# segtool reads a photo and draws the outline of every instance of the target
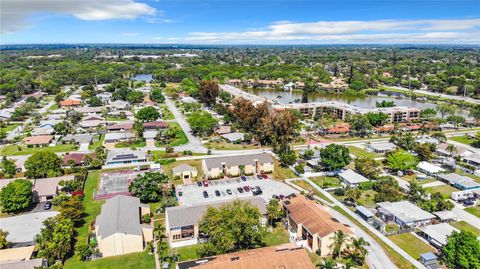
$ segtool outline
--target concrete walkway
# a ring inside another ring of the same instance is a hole
[[[471,214],[466,211],[465,211],[463,206],[458,204],[454,202],[454,206],[455,205],[452,211],[456,214],[459,220],[462,220],[475,227],[478,229],[480,229],[480,218],[476,217],[476,216]]]

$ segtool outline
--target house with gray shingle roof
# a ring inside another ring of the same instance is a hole
[[[153,230],[150,224],[141,224],[141,216],[151,213],[148,205],[141,204],[139,198],[119,195],[107,200],[102,206],[100,215],[97,216],[95,223],[95,232],[99,250],[103,257],[122,255],[130,253],[143,251],[146,243],[153,240]]]
[[[267,153],[260,153],[256,154],[252,154],[229,156],[225,156],[209,158],[204,159],[202,163],[202,167],[206,177],[215,179],[225,176],[233,177],[242,175],[249,175],[258,174],[262,172],[266,173],[270,173],[274,171],[274,162],[272,156]]]

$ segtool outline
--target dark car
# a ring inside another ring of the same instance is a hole
[[[232,190],[231,189],[227,189],[226,191],[228,195],[231,195],[232,194]]]
[[[203,186],[205,187],[209,187],[207,186],[209,185],[207,180],[204,180],[203,182]]]
[[[263,178],[264,179],[268,179],[268,176],[265,174],[261,174]]]
[[[263,192],[259,186],[254,187],[256,188],[252,188],[252,191],[253,195],[261,195]]]
[[[237,190],[239,193],[243,193],[244,191],[245,190],[241,187],[238,187]]]
[[[216,196],[220,196],[221,195],[220,191],[216,190],[215,189],[215,194]]]
[[[52,206],[52,202],[51,201],[47,201],[44,206],[45,211],[46,210],[50,210]]]
[[[208,198],[209,196],[207,191],[203,191],[203,194],[204,198]]]
[[[197,181],[197,185],[198,187],[202,187],[202,182],[201,181]]]
[[[242,181],[246,181],[247,179],[247,177],[245,176],[241,176]]]
[[[279,199],[279,196],[275,194],[273,194],[272,197],[272,199]]]
[[[242,188],[246,191],[244,192],[249,192],[250,188],[249,186],[245,186]]]
[[[258,174],[257,177],[259,179],[263,179],[263,176],[260,174]]]
[[[473,200],[465,200],[463,203],[464,206],[473,206],[475,204]]]

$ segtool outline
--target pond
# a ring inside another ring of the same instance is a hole
[[[393,92],[381,92],[377,95],[356,96],[316,92],[308,95],[308,102],[318,102],[337,101],[363,108],[376,108],[376,102],[389,101],[393,101],[398,106],[412,107],[420,109],[431,108],[436,109],[437,105],[433,103],[416,101],[410,99],[405,97],[401,93]],[[282,104],[301,102],[302,96],[302,92],[298,91],[291,91],[293,92],[271,89],[253,89],[249,88],[243,90],[261,96]],[[467,110],[458,109],[457,114],[465,117],[469,114]]]
[[[151,82],[153,79],[153,75],[151,74],[136,74],[135,76],[131,78],[132,80],[136,81],[140,81]]]

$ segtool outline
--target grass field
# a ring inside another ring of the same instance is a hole
[[[456,136],[448,138],[450,140],[464,144],[469,145],[472,143],[472,139],[468,136]]]
[[[438,192],[440,192],[445,198],[449,198],[452,192],[459,191],[459,190],[449,185],[440,185],[442,186],[438,186],[425,188],[426,191],[432,194]]]
[[[50,107],[48,109],[49,111],[54,110],[60,109],[59,108],[59,107],[56,103],[54,104]]]
[[[241,144],[235,144],[224,141],[220,141],[222,142],[209,142],[205,143],[205,145],[208,149],[209,148],[217,150],[235,150],[252,149],[256,149],[260,148],[254,145],[246,144],[247,145]]]
[[[128,142],[120,142],[115,144],[115,148],[142,148],[146,146],[146,141],[142,139],[138,139],[132,143]]]
[[[2,128],[0,128],[0,130],[5,132],[9,132],[13,130],[19,126],[21,124],[19,123],[11,123]]]
[[[192,260],[200,258],[200,257],[198,254],[198,250],[200,246],[200,244],[195,245],[182,247],[181,247],[173,249],[170,250],[171,253],[177,253],[179,256],[179,261],[185,261]]]
[[[273,178],[279,180],[284,180],[290,178],[295,178],[297,177],[294,172],[290,169],[285,167],[280,166],[280,163],[276,160],[274,160],[274,167]]]
[[[78,261],[70,262],[65,264],[64,268],[84,269],[110,269],[125,268],[146,269],[150,269],[155,268],[155,262],[154,255],[149,255],[147,251],[142,252],[130,254],[113,257],[108,257],[86,262]]]
[[[479,237],[480,235],[480,229],[477,228],[471,225],[464,221],[457,221],[459,222],[452,223],[450,224],[460,230],[463,230],[472,232],[475,236]]]
[[[20,147],[21,150],[18,150],[18,146],[16,145],[7,145],[3,147],[0,151],[0,155],[5,156],[11,156],[26,155],[48,150],[48,151],[57,152],[65,152],[76,151],[78,148],[78,146],[70,144],[60,144],[55,146],[41,147],[34,147],[30,148],[23,146]]]
[[[95,141],[91,144],[90,144],[88,148],[91,150],[95,150],[98,147],[102,146],[104,141],[105,135],[103,134],[99,135],[95,135],[94,139],[92,140]]]
[[[435,249],[429,245],[418,238],[414,235],[410,233],[404,233],[404,234],[389,236],[388,238],[410,255],[415,259],[419,259],[421,253],[422,254],[428,252],[435,252]]]
[[[165,120],[173,120],[175,119],[173,113],[171,113],[171,112],[166,105],[160,105],[162,115],[162,119]]]
[[[177,122],[168,122],[169,128],[177,127],[177,130],[176,137],[173,139],[167,144],[161,144],[158,142],[157,142],[154,144],[158,147],[172,146],[172,147],[186,144],[187,142],[188,144],[188,139],[186,135],[183,130]]]
[[[277,227],[273,228],[273,231],[270,233],[268,233],[264,240],[266,246],[272,246],[277,245],[284,244],[289,242],[289,235],[287,231],[279,224],[278,223]]]
[[[84,198],[83,202],[85,210],[85,221],[84,225],[76,229],[76,235],[75,239],[77,244],[80,243],[86,243],[88,239],[89,230],[90,224],[100,213],[102,205],[104,201],[98,201],[93,198],[99,184],[100,178],[101,170],[94,170],[89,172],[85,183],[84,192]],[[90,262],[81,262],[77,256],[74,256],[68,260],[65,265],[65,268],[70,268],[74,269],[79,268],[116,268],[114,267],[100,267],[105,265],[104,263],[99,261]],[[112,260],[112,264],[117,264],[116,260]],[[97,262],[99,267],[90,267],[90,263],[92,263],[92,266],[97,266]]]
[[[330,203],[333,201],[327,197],[310,185],[310,184],[303,180],[296,180],[291,182],[298,186],[307,191],[313,192],[314,194],[315,195],[325,200]]]
[[[480,206],[476,206],[472,207],[469,207],[465,209],[464,210],[480,218]]]
[[[341,186],[340,184],[340,180],[338,177],[320,176],[321,177],[317,177],[311,178],[312,181],[320,187],[323,188],[336,187]]]
[[[355,146],[348,146],[350,153],[358,157],[365,157],[374,158],[381,157],[381,155],[376,154]]]

